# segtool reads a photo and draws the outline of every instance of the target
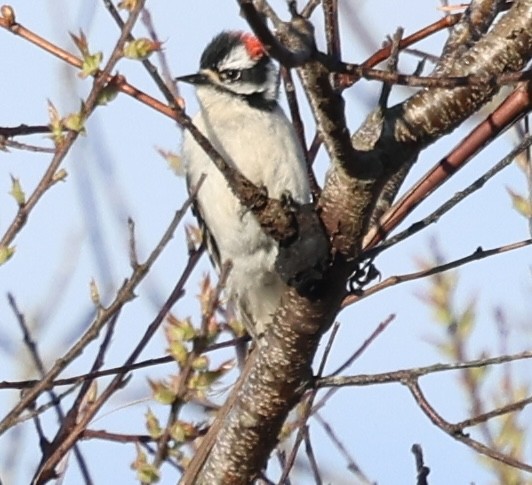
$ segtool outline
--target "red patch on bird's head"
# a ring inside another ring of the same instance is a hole
[[[259,58],[266,54],[264,47],[260,41],[253,35],[249,33],[242,33],[241,39],[248,53],[252,59]]]

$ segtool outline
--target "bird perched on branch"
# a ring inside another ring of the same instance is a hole
[[[223,158],[256,185],[265,187],[270,198],[280,199],[288,194],[298,204],[308,204],[311,199],[306,166],[301,147],[291,124],[278,103],[279,79],[275,66],[258,39],[249,33],[229,31],[220,33],[207,45],[201,57],[199,72],[176,79],[195,85],[201,111],[192,120]],[[274,268],[279,249],[279,243],[264,232],[254,215],[242,206],[215,165],[187,131],[183,141],[183,156],[185,160],[188,187],[195,187],[202,175],[206,177],[197,194],[194,212],[203,229],[206,246],[212,261],[218,271],[228,259],[233,263],[226,285],[229,296],[236,305],[237,312],[251,336],[256,337],[264,332],[279,304],[285,285]]]

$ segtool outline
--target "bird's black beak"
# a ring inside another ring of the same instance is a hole
[[[178,81],[188,83],[194,85],[200,85],[209,83],[209,81],[206,75],[202,73],[195,73],[197,74],[193,74],[181,76],[175,78],[175,81]]]

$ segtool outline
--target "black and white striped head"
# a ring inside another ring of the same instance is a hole
[[[252,106],[263,109],[272,109],[276,106],[279,84],[276,68],[259,40],[251,34],[238,31],[224,31],[213,38],[202,53],[199,72],[191,75],[178,77],[177,80],[190,83],[199,86],[211,87],[218,91],[234,95],[246,101]]]

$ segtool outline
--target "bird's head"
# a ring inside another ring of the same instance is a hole
[[[275,106],[278,94],[279,83],[276,68],[259,40],[251,34],[238,31],[224,31],[212,39],[203,52],[200,61],[200,68],[197,73],[176,78],[176,80],[189,83],[203,88],[211,89],[243,99],[253,106],[270,109]]]

